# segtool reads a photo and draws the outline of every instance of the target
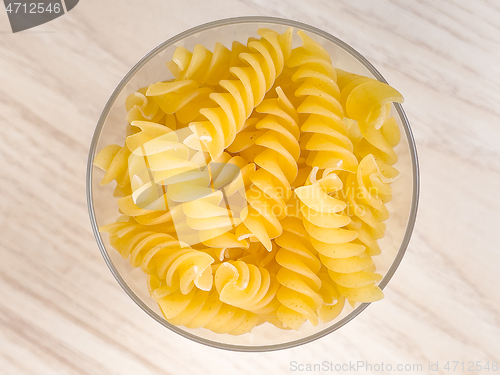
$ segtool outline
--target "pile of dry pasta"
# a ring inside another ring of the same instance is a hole
[[[99,151],[93,163],[106,172],[101,185],[116,181],[115,195],[121,215],[116,222],[101,227],[99,231],[109,233],[109,242],[134,267],[140,267],[147,276],[150,293],[170,323],[191,328],[203,327],[218,333],[243,334],[266,321],[280,328],[298,330],[307,320],[313,325],[332,320],[340,314],[346,300],[352,305],[379,300],[384,296],[377,284],[383,277],[376,272],[372,257],[382,252],[376,241],[383,237],[389,212],[385,204],[391,200],[391,184],[399,174],[392,166],[398,161],[394,148],[400,140],[399,126],[390,114],[392,102],[402,102],[403,98],[395,89],[376,80],[335,69],[329,55],[321,45],[302,31],[297,31],[303,45],[292,49],[292,29],[281,34],[271,29],[259,29],[259,38],[249,38],[246,46],[235,41],[229,50],[218,42],[212,52],[198,44],[192,52],[179,46],[167,66],[175,78],[141,88],[126,100],[128,128],[124,146],[110,145]]]

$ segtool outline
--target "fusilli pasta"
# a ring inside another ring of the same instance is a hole
[[[189,293],[195,286],[202,290],[211,290],[213,281],[211,265],[215,260],[206,253],[192,249],[186,244],[178,240],[173,236],[169,234],[152,230],[148,228],[132,222],[117,222],[100,228],[100,232],[106,232],[110,234],[109,239],[110,243],[124,258],[128,259],[132,267],[140,267],[144,273],[157,276],[159,280],[163,280],[168,287],[178,289],[183,294]]]
[[[294,95],[305,98],[296,111],[300,113],[309,115],[300,128],[303,134],[301,141],[303,152],[302,157],[306,159],[307,165],[315,167],[343,170],[354,172],[357,165],[357,160],[353,153],[353,144],[347,136],[347,129],[343,121],[344,111],[339,101],[340,97],[340,92],[336,82],[336,72],[331,63],[330,57],[323,47],[299,30],[298,35],[303,39],[303,46],[293,50],[287,65],[291,67],[299,67],[292,77],[293,81],[301,83]]]
[[[321,263],[308,243],[306,231],[296,229],[301,227],[296,218],[288,217],[283,222],[284,233],[275,240],[280,247],[276,255],[276,261],[281,267],[276,275],[281,286],[277,295],[278,301],[282,304],[277,311],[278,317],[284,326],[298,330],[307,319],[314,325],[318,324],[317,308],[325,303],[320,294],[321,282],[318,273],[321,268]]]
[[[158,303],[167,320],[172,324],[177,325],[183,325],[189,328],[205,328],[217,333],[226,333],[234,335],[238,335],[246,333],[250,331],[256,326],[264,322],[259,315],[224,303],[220,299],[216,290],[206,291],[194,288],[187,294],[183,294],[177,289],[168,287],[154,276],[149,276],[149,286],[152,296]]]
[[[262,37],[258,40],[249,40],[248,45],[250,52],[239,53],[239,58],[249,66],[230,68],[230,72],[238,78],[233,80],[220,80],[219,85],[228,92],[224,93],[213,93],[209,96],[217,105],[212,108],[204,108],[199,111],[208,121],[191,122],[190,126],[198,139],[205,145],[212,159],[218,159],[226,147],[230,146],[236,135],[243,127],[247,118],[251,115],[253,110],[264,98],[265,93],[272,87],[276,78],[281,72],[286,60],[290,54],[292,33],[290,29],[281,35],[275,31],[267,29],[260,29],[259,33]]]
[[[281,89],[277,88],[278,98],[265,100],[255,109],[257,113],[265,114],[265,117],[256,123],[255,129],[261,131],[255,135],[254,145],[243,151],[250,151],[243,155],[249,158],[248,153],[255,155],[252,160],[259,168],[250,175],[251,184],[246,194],[248,205],[245,210],[243,223],[238,227],[237,232],[241,239],[246,237],[255,238],[265,246],[270,252],[272,248],[271,239],[275,238],[281,234],[282,230],[279,221],[286,213],[286,202],[291,198],[291,182],[295,180],[298,171],[297,162],[300,153],[299,138],[298,115],[295,109]]]
[[[334,68],[328,52],[318,42],[299,30],[302,45],[292,49],[292,29],[283,32],[260,28],[258,38],[249,38],[246,45],[234,42],[229,50],[218,42],[212,52],[202,45],[195,45],[193,52],[178,46],[167,66],[174,79],[140,88],[126,99],[127,133],[124,146],[107,145],[95,156],[93,164],[104,171],[101,186],[116,181],[114,193],[121,216],[113,223],[100,227],[100,231],[109,234],[109,243],[134,267],[140,267],[147,277],[151,297],[157,302],[168,322],[190,328],[205,328],[217,333],[241,335],[266,321],[281,329],[299,329],[308,321],[313,326],[334,320],[342,313],[345,303],[371,302],[382,298],[383,294],[377,283],[382,279],[372,258],[382,252],[378,242],[385,234],[389,210],[386,205],[392,198],[391,184],[400,174],[395,168],[398,158],[395,149],[400,140],[399,126],[391,113],[392,102],[403,102],[401,94],[385,83]]]

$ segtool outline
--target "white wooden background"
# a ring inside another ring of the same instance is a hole
[[[422,364],[426,374],[428,363],[439,361],[440,374],[464,373],[444,370],[447,361],[500,361],[500,86],[500,2],[496,0],[306,0],[83,0],[71,13],[37,28],[13,35],[0,4],[0,374],[216,374],[291,373],[290,360],[302,364],[329,361],[340,365],[361,360],[376,364]],[[115,86],[138,60],[159,43],[188,28],[216,19],[244,15],[268,15],[290,18],[317,26],[344,40],[366,56],[406,98],[404,106],[411,123],[418,146],[422,178],[420,207],[415,231],[403,263],[385,291],[386,299],[373,305],[342,329],[316,342],[290,350],[268,353],[235,353],[209,348],[182,338],[164,328],[143,313],[118,286],[101,257],[91,231],[85,199],[85,173],[87,153],[98,116]]]

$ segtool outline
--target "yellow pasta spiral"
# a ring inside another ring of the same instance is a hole
[[[212,288],[213,279],[211,265],[215,261],[211,256],[203,252],[193,249],[186,244],[177,240],[174,236],[162,232],[154,231],[148,228],[132,222],[118,222],[100,227],[99,231],[109,233],[110,244],[126,259],[128,259],[132,267],[140,267],[143,272],[150,275],[154,274],[159,280],[163,280],[168,287],[178,289],[183,294],[189,293],[195,286],[200,289],[208,291]]]
[[[230,78],[229,67],[241,65],[238,54],[249,51],[248,47],[234,41],[231,52],[220,43],[216,43],[213,53],[200,44],[196,45],[192,53],[184,47],[178,47],[174,52],[172,61],[168,62],[167,66],[174,76],[176,81],[188,81],[186,82],[160,82],[140,89],[136,92],[129,95],[126,101],[127,119],[129,123],[136,121],[148,121],[159,123],[166,117],[168,121],[172,122],[171,116],[175,115],[180,123],[185,125],[199,116],[199,108],[208,107],[213,105],[208,96],[212,91],[209,87],[199,88],[205,84],[213,86],[218,84],[220,80]]]
[[[197,44],[191,53],[188,49],[179,46],[174,52],[172,60],[167,63],[167,66],[174,76],[176,81],[185,80],[193,80],[199,85],[207,84],[210,85],[217,85],[221,79],[230,79],[230,67],[233,66],[241,65],[239,58],[240,53],[249,51],[247,47],[237,41],[233,42],[231,50],[228,50],[225,46],[218,42],[215,45],[213,53],[201,44]]]
[[[321,268],[321,263],[315,255],[315,251],[308,242],[307,235],[299,218],[289,217],[283,220],[283,234],[274,240],[280,248],[276,255],[276,261],[281,267],[277,274],[277,280],[281,285],[277,293],[277,298],[281,305],[277,311],[278,318],[285,327],[298,330],[307,319],[314,325],[318,324],[317,308],[325,303],[319,293],[321,286],[321,281],[317,274]]]
[[[152,100],[154,100],[162,111],[167,114],[175,114],[176,119],[182,124],[186,125],[200,116],[200,109],[215,106],[211,99],[210,101],[210,96],[214,91],[208,87],[200,87],[196,81],[192,80],[181,80],[183,81],[163,82],[158,82],[149,86],[146,92],[146,96]]]
[[[150,210],[146,209],[147,204],[136,205],[136,197],[132,197],[134,192],[137,197],[142,191],[136,192],[139,188],[152,190],[155,173],[157,181],[162,179],[160,171],[150,173],[150,161],[154,168],[161,164],[161,159],[166,155],[172,154],[172,148],[178,154],[186,155],[186,146],[176,142],[177,136],[171,129],[164,125],[147,121],[132,121],[132,128],[140,130],[130,132],[131,134],[127,137],[125,146],[111,145],[104,147],[96,156],[94,160],[95,165],[106,172],[100,184],[105,185],[114,180],[118,183],[114,195],[122,198],[119,202],[120,208],[124,214],[131,216],[139,216],[158,209],[162,206],[163,201],[159,200],[156,205],[151,205]],[[177,170],[172,166],[167,166],[168,170]]]
[[[269,251],[259,242],[250,242],[249,247],[244,250],[242,255],[238,259],[246,263],[253,264],[259,267],[264,267],[270,272],[276,274],[280,266],[275,262],[275,257],[278,247],[273,240],[273,249]]]
[[[219,265],[215,273],[215,286],[221,301],[230,305],[261,314],[265,313],[268,314],[273,312],[273,301],[276,295],[279,285],[274,274],[270,273],[267,269],[250,264],[245,263],[243,260],[225,262]]]
[[[100,183],[103,186],[108,184],[114,180],[117,182],[117,186],[114,192],[113,196],[120,197],[131,194],[130,185],[130,180],[128,170],[128,159],[130,156],[130,150],[125,146],[121,146],[113,144],[105,147],[98,153],[94,159],[94,165],[106,172]]]
[[[365,122],[376,129],[380,129],[389,115],[392,102],[402,103],[404,99],[400,93],[395,89],[387,84],[377,80],[338,70],[337,71],[340,77],[338,79],[341,92],[341,100],[348,117],[359,122]]]
[[[344,307],[345,303],[345,297],[338,292],[338,288],[337,284],[333,281],[328,273],[329,272],[321,271],[318,275],[321,281],[321,288],[319,292],[322,297],[324,304],[317,308],[317,313],[319,318],[323,323],[328,322],[336,318],[342,311]]]
[[[125,104],[127,112],[127,121],[130,123],[134,121],[149,121],[153,122],[158,123],[164,118],[165,114],[160,108],[156,101],[152,98],[146,96],[147,88],[148,87],[144,87],[133,93],[128,96]]]
[[[130,135],[126,139],[126,144],[129,154],[127,169],[127,175],[132,193],[118,200],[118,206],[123,214],[134,217],[140,224],[151,225],[162,223],[172,222],[175,211],[171,210],[163,184],[169,184],[177,178],[187,178],[193,176],[193,172],[199,170],[201,164],[204,160],[193,156],[189,148],[179,141],[177,133],[164,125],[142,121],[135,121],[131,124],[141,131]]]
[[[393,148],[400,142],[400,130],[394,117],[389,117],[392,102],[402,102],[403,98],[399,92],[386,84],[370,78],[337,70],[339,86],[341,90],[341,102],[351,118],[357,121],[356,127],[359,131],[359,139],[356,145],[356,155],[359,160],[371,154],[380,162],[393,165],[399,160]]]
[[[389,117],[384,122],[381,128],[376,130],[374,126],[369,125],[365,122],[358,122],[358,127],[363,138],[358,142],[356,156],[360,160],[371,154],[376,158],[378,163],[382,164],[383,163],[390,166],[394,165],[398,159],[397,155],[394,149],[400,141],[400,132],[399,127],[394,117]]]
[[[380,275],[370,272],[374,265],[371,255],[363,244],[356,241],[359,232],[352,228],[343,228],[350,224],[351,218],[343,212],[347,204],[341,200],[328,195],[342,190],[342,182],[336,174],[330,174],[307,186],[297,188],[295,192],[301,202],[301,213],[304,219],[304,225],[311,238],[312,244],[319,254],[322,263],[328,270],[333,281],[339,285],[340,292],[349,300],[355,302],[368,302],[381,298],[381,292],[379,288],[372,285],[381,279]],[[372,295],[361,294],[361,287],[367,287]]]
[[[300,155],[298,117],[298,113],[279,87],[276,90],[279,97],[265,100],[257,107],[255,111],[266,116],[254,125],[258,132],[252,141],[254,145],[250,147],[256,155],[253,159],[254,163],[259,167],[250,177],[251,185],[246,194],[248,206],[244,211],[245,220],[236,231],[240,238],[250,237],[260,242],[271,252],[272,246],[271,240],[279,236],[282,231],[279,221],[286,215],[286,203],[291,197],[291,183],[295,180],[298,171],[297,162]]]
[[[223,152],[233,141],[236,135],[243,127],[247,118],[249,117],[253,110],[264,98],[265,93],[272,87],[276,78],[281,72],[291,49],[292,30],[290,29],[281,35],[275,31],[267,29],[259,29],[261,38],[257,40],[250,39],[248,43],[249,52],[240,53],[239,57],[248,66],[232,66],[229,71],[237,78],[232,80],[220,80],[219,85],[228,92],[222,93],[211,93],[210,98],[217,104],[212,108],[204,108],[199,111],[208,121],[191,122],[190,126],[196,137],[205,145],[213,161],[218,159]]]
[[[342,190],[342,182],[336,174],[332,173],[313,183],[307,186],[303,186],[295,189],[295,193],[301,202],[301,211],[305,228],[311,237],[312,243],[317,250],[324,243],[330,244],[335,243],[346,243],[354,240],[357,236],[355,232],[341,228],[350,223],[351,219],[343,211],[346,207],[346,203],[340,199],[335,198],[329,194]]]
[[[392,167],[386,165],[382,170],[373,155],[368,155],[359,163],[357,174],[348,176],[346,184],[347,199],[349,206],[349,212],[352,217],[360,219],[362,221],[354,222],[351,226],[357,230],[359,234],[359,240],[366,245],[371,255],[379,255],[380,249],[375,241],[384,236],[385,226],[383,222],[389,218],[389,212],[385,204],[391,200],[392,196],[392,189],[390,185],[399,175],[399,172]]]
[[[223,253],[228,249],[240,248],[244,249],[248,248],[248,242],[244,240],[239,240],[234,232],[237,225],[241,223],[242,219],[241,215],[246,203],[244,198],[245,188],[249,183],[249,175],[256,169],[252,163],[247,163],[244,159],[238,156],[232,158],[228,153],[224,153],[218,160],[209,163],[205,169],[207,180],[199,179],[195,181],[185,181],[179,186],[179,190],[193,192],[189,194],[185,194],[187,199],[183,200],[175,199],[182,204],[182,208],[186,218],[186,224],[198,233],[200,242],[209,247],[218,249],[219,254]]]
[[[368,82],[373,79],[368,77],[362,76],[355,74],[346,72],[340,69],[335,69],[337,78],[337,84],[340,91],[340,102],[343,108],[347,107],[346,106],[347,99],[350,94],[354,88],[363,83]]]
[[[347,128],[343,121],[344,112],[340,102],[340,92],[336,82],[336,72],[332,65],[329,55],[321,46],[302,31],[297,31],[303,42],[303,46],[293,50],[287,64],[290,67],[297,67],[296,72],[292,75],[292,80],[301,84],[294,94],[298,97],[306,97],[296,111],[309,115],[301,127],[301,131],[305,133],[301,139],[302,148],[304,152],[302,156],[306,158],[307,166],[316,166],[322,169],[344,170],[354,172],[357,165],[357,160],[353,153],[353,144],[347,136]]]
[[[226,333],[234,335],[240,335],[249,332],[256,326],[264,322],[264,320],[256,314],[245,310],[222,302],[216,290],[207,291],[194,288],[187,294],[181,293],[179,289],[170,287],[151,274],[148,281],[150,291],[152,296],[158,303],[165,317],[171,324],[178,325],[183,325],[189,328],[205,328],[217,333]]]

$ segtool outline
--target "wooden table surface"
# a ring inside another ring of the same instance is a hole
[[[380,0],[376,1],[338,0],[187,0],[183,1],[137,0],[82,0],[69,14],[36,28],[12,35],[5,12],[0,8],[0,206],[1,210],[0,261],[0,374],[209,374],[296,373],[290,361],[300,364],[328,362],[342,365],[366,360],[369,364],[423,364],[423,373],[492,373],[493,361],[500,361],[500,196],[500,2],[496,0]],[[391,83],[406,95],[404,107],[411,123],[419,152],[421,172],[420,208],[414,234],[402,264],[385,291],[386,299],[373,305],[342,329],[317,341],[298,348],[270,353],[239,353],[213,349],[187,340],[160,326],[137,307],[118,285],[100,255],[89,223],[85,194],[86,159],[95,124],[111,92],[131,67],[156,45],[188,28],[216,19],[244,15],[265,15],[286,17],[314,25],[346,41],[371,61]],[[427,364],[439,361],[438,371],[430,371]],[[485,367],[489,360],[490,369],[478,371],[477,362]],[[375,370],[360,370],[356,373],[387,373]],[[454,369],[452,361],[466,361]]]

